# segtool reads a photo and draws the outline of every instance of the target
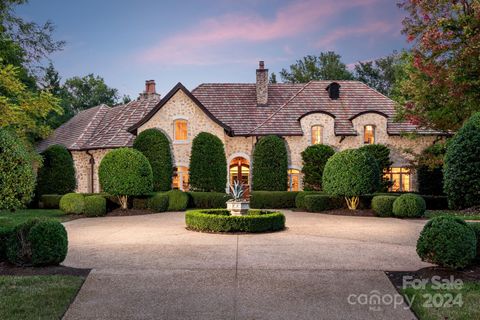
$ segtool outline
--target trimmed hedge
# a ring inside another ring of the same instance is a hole
[[[371,207],[376,214],[377,216],[384,217],[393,217],[393,205],[394,203],[397,198],[397,196],[391,196],[385,195],[387,196],[378,195],[380,196],[374,196],[371,202]]]
[[[417,252],[420,258],[424,261],[455,269],[463,268],[467,266],[473,261],[476,256],[477,241],[475,233],[471,227],[463,220],[455,217],[443,216],[436,217],[428,221],[424,227],[417,242]]]
[[[468,224],[476,234],[477,245],[476,254],[477,252],[476,259],[476,260],[480,260],[480,223],[476,222],[477,223],[468,223]]]
[[[421,195],[421,196],[425,201],[427,210],[447,210],[448,208],[448,200],[447,196],[431,195]]]
[[[68,193],[62,197],[59,204],[59,208],[64,212],[68,214],[82,214],[84,213],[85,205],[85,198],[83,194],[72,193]]]
[[[169,196],[163,193],[157,193],[147,200],[147,205],[148,209],[154,212],[163,212],[168,210],[169,206]]]
[[[7,243],[9,239],[9,238],[14,230],[15,226],[14,222],[10,219],[2,217],[0,217],[0,261],[6,260],[7,256]]]
[[[253,166],[252,171],[253,177],[252,186],[252,190],[257,191],[287,191],[288,185],[288,159],[286,146],[284,140],[277,136],[271,135],[263,137],[256,143],[253,154]]]
[[[105,216],[107,212],[107,203],[106,199],[102,196],[98,195],[91,195],[93,196],[88,196],[84,198],[85,203],[84,212],[87,217],[92,217]]]
[[[258,210],[249,210],[248,214],[243,216],[233,216],[229,215],[229,211],[224,209],[211,209],[209,210],[195,210],[186,212],[185,219],[187,227],[191,230],[213,232],[249,232],[253,233],[257,232],[276,231],[281,230],[285,228],[285,217],[282,213]]]
[[[76,184],[75,171],[73,159],[69,151],[62,145],[52,145],[40,154],[43,158],[43,164],[39,169],[37,175],[37,181],[36,194],[39,196],[46,194],[57,194],[62,195],[73,192],[75,190]]]
[[[178,190],[172,190],[165,193],[164,194],[168,196],[168,211],[183,211],[187,209],[189,202],[189,198],[188,194],[182,191]]]
[[[317,191],[301,191],[299,192],[298,192],[296,197],[295,200],[295,207],[299,209],[306,209],[305,202],[305,197],[308,195],[319,195],[324,193]]]
[[[190,187],[192,191],[207,192],[223,192],[227,183],[227,164],[223,142],[215,135],[205,132],[201,132],[193,139],[191,152],[189,174]]]
[[[396,199],[393,204],[393,214],[397,217],[405,218],[416,217],[422,217],[425,212],[426,208],[426,203],[424,199],[420,196],[415,194],[403,194]]]
[[[170,142],[164,133],[156,129],[153,128],[142,131],[135,139],[132,147],[145,155],[151,165],[153,178],[153,191],[167,191],[171,189],[172,182],[173,168]]]
[[[188,192],[190,199],[189,203],[189,207],[193,208],[204,209],[227,208],[226,202],[231,199],[232,199],[231,195],[223,193],[211,192]]]
[[[60,205],[60,201],[62,197],[62,195],[54,194],[45,194],[40,196],[40,207],[44,209],[59,209]]]
[[[305,191],[318,191],[322,190],[322,177],[324,168],[328,160],[335,152],[333,148],[329,146],[321,144],[316,144],[308,147],[301,153],[303,164],[302,172],[304,173],[303,182]]]
[[[252,191],[250,198],[250,207],[256,209],[274,209],[291,208],[295,208],[295,202],[298,192],[282,191]]]
[[[317,195],[309,195],[305,196],[305,200],[304,201],[305,205],[305,209],[310,212],[320,212],[328,210],[338,209],[343,207],[344,202],[344,198],[322,194]]]

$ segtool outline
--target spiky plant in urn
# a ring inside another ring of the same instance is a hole
[[[242,183],[236,180],[235,180],[233,186],[230,186],[230,194],[233,198],[227,202],[227,209],[230,211],[231,215],[244,215],[248,213],[249,207],[249,201],[244,198],[244,187]]]

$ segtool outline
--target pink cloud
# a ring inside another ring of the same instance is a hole
[[[152,62],[168,64],[193,64],[198,65],[228,62],[243,61],[245,57],[241,59],[236,58],[233,52],[230,58],[226,58],[218,49],[224,53],[226,46],[242,42],[250,43],[271,41],[281,39],[288,39],[310,31],[315,31],[329,19],[343,10],[369,5],[380,0],[352,0],[348,1],[328,0],[306,0],[295,2],[278,10],[273,19],[269,19],[255,14],[248,15],[228,14],[215,18],[206,19],[192,28],[164,39],[154,46],[140,53],[137,58],[143,62]]]

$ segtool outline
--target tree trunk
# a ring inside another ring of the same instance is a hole
[[[127,210],[128,208],[128,196],[124,195],[126,196],[118,196],[118,197],[121,207],[122,210]]]
[[[358,206],[359,202],[359,197],[357,196],[353,196],[355,197],[345,197],[345,199],[347,203],[348,208],[351,210],[356,210]]]

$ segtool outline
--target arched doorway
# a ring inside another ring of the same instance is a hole
[[[244,196],[247,197],[249,196],[249,190],[250,168],[249,161],[242,157],[236,157],[230,161],[229,168],[229,180],[230,186],[233,186],[235,181],[241,182],[244,187]]]

